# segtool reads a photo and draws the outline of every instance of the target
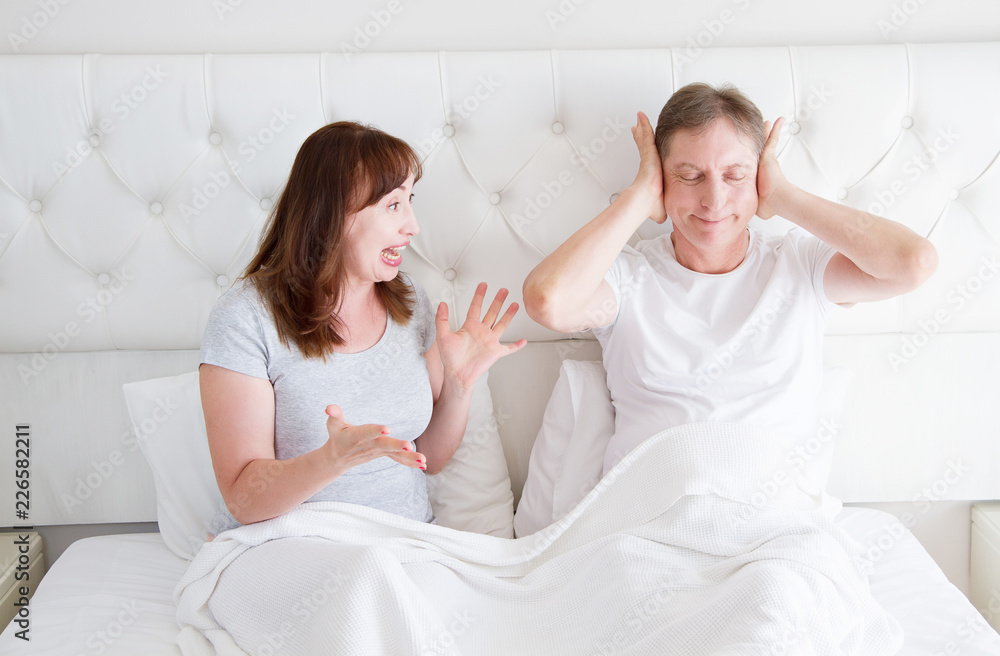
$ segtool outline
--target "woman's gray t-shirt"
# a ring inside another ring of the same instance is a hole
[[[201,362],[271,381],[275,398],[275,457],[281,461],[318,449],[328,440],[325,407],[331,403],[341,406],[346,421],[356,425],[373,423],[389,426],[393,438],[412,441],[425,430],[431,417],[433,400],[424,353],[432,346],[435,336],[434,316],[426,293],[417,282],[404,274],[403,279],[415,289],[414,315],[406,325],[397,324],[390,316],[380,341],[365,351],[350,354],[334,353],[325,359],[305,358],[294,344],[282,345],[272,315],[254,286],[242,279],[218,299],[209,317],[202,341]],[[379,509],[421,521],[433,521],[424,471],[402,465],[385,456],[352,468],[307,500],[355,503]],[[223,506],[208,530],[215,535],[240,525]]]

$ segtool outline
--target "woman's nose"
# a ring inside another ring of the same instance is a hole
[[[407,219],[402,230],[406,235],[412,236],[418,234],[420,230],[418,221],[411,205],[408,210]]]

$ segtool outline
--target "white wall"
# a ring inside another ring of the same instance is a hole
[[[738,46],[1000,41],[1000,3],[993,0],[849,0],[822,2],[795,0],[711,0],[704,2],[665,2],[661,0],[494,0],[365,0],[361,1],[301,0],[164,0],[144,3],[133,0],[3,0],[0,6],[0,53],[124,53],[337,52],[353,47],[369,51],[470,50],[679,47],[686,48]],[[937,524],[929,520],[915,531],[954,582],[965,591],[968,584],[968,504],[961,504]],[[70,537],[52,534],[54,558]]]
[[[359,0],[162,0],[153,3],[130,0],[4,0],[0,6],[1,52],[47,53],[256,52],[341,51],[343,43],[375,51],[624,48],[709,45],[718,46],[871,44],[893,42],[992,41],[1000,38],[1000,4],[994,0],[846,0],[821,2],[797,0],[710,0],[702,2],[651,0]],[[373,36],[354,44],[359,31],[367,29]]]

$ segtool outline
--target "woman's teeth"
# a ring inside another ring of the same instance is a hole
[[[405,246],[401,246],[399,247],[391,247],[383,250],[382,254],[387,260],[391,261],[395,261],[401,258],[400,252],[405,249]]]

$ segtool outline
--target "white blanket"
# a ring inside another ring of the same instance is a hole
[[[903,641],[898,625],[870,596],[859,546],[815,506],[815,500],[797,490],[784,472],[787,449],[779,440],[736,423],[684,425],[655,435],[622,460],[568,516],[541,532],[515,540],[465,533],[354,505],[335,503],[309,503],[279,518],[226,532],[202,548],[177,588],[179,643],[185,656],[205,654],[399,655],[428,654],[506,655],[713,654],[895,654]]]

